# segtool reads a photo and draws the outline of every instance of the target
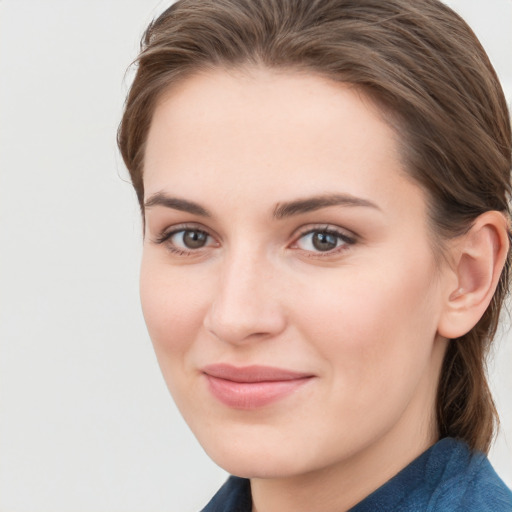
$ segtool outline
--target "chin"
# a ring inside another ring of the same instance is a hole
[[[212,432],[208,432],[207,436],[197,435],[198,439],[208,456],[219,466],[229,473],[233,475],[245,478],[284,478],[306,473],[317,468],[322,465],[321,461],[315,460],[322,451],[320,447],[315,448],[304,442],[298,442],[292,438],[284,439],[282,433],[269,432],[265,427],[259,432],[245,432],[238,435],[234,432],[226,433],[217,436]],[[245,425],[245,430],[249,426]]]
[[[269,479],[284,478],[296,475],[302,473],[300,467],[297,463],[297,458],[282,461],[279,457],[269,457],[268,454],[263,454],[256,449],[254,453],[232,453],[219,455],[215,454],[210,456],[215,463],[230,474],[244,478],[254,478]]]

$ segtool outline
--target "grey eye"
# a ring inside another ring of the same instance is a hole
[[[299,238],[296,245],[302,250],[314,252],[328,252],[338,248],[341,246],[350,244],[351,240],[345,235],[333,231],[319,230],[314,230],[305,234]]]

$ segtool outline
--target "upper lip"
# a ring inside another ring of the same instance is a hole
[[[222,363],[208,365],[202,368],[203,373],[209,376],[226,380],[245,383],[260,382],[286,381],[306,378],[314,376],[312,374],[274,367],[258,365],[242,366],[240,367]]]

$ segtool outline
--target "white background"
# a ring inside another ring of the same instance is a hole
[[[175,410],[159,372],[143,322],[138,300],[137,278],[141,239],[138,206],[115,146],[115,134],[129,80],[122,77],[128,64],[136,55],[140,36],[146,24],[168,4],[151,0],[0,0],[0,512],[191,512],[201,509],[226,476],[206,457]],[[449,3],[459,9],[479,35],[502,79],[510,101],[512,94],[512,0],[454,0]],[[492,453],[493,463],[508,485],[512,487],[512,334],[505,333],[490,369],[502,420],[502,432]]]

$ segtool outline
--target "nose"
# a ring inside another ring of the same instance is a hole
[[[264,258],[249,254],[243,253],[228,259],[222,263],[222,268],[219,273],[213,299],[204,320],[205,328],[220,340],[232,344],[239,344],[247,342],[272,338],[282,332],[286,326],[286,319],[279,296],[279,280],[269,261]]]

